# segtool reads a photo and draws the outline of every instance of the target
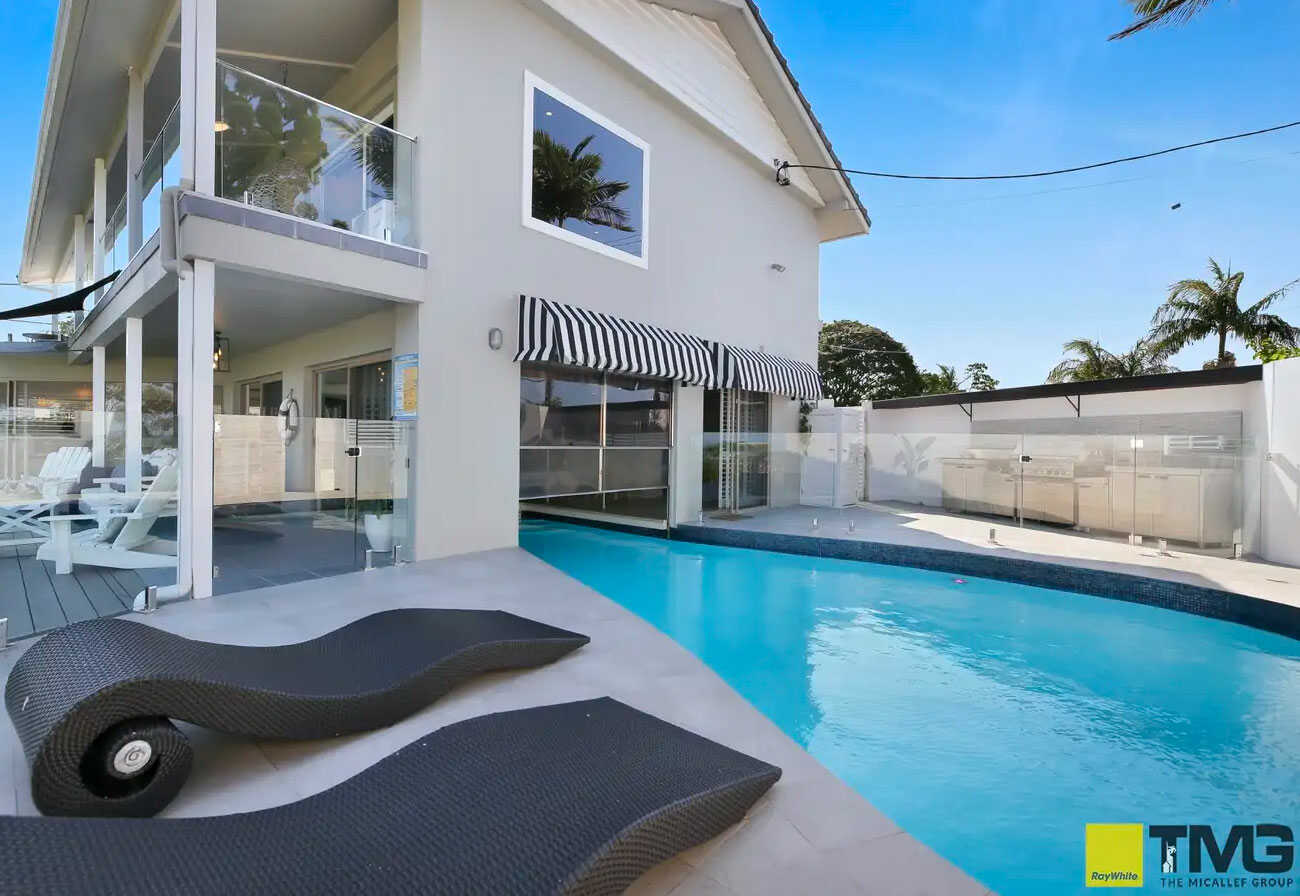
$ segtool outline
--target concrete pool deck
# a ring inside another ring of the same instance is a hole
[[[903,831],[820,764],[684,648],[635,615],[520,549],[505,549],[169,605],[151,615],[126,617],[194,638],[238,644],[280,644],[306,640],[374,611],[407,606],[500,608],[590,635],[593,642],[569,657],[543,669],[483,676],[391,728],[330,741],[256,742],[183,725],[195,748],[194,773],[165,816],[198,816],[256,810],[295,801],[348,779],[398,748],[445,724],[492,712],[608,695],[783,768],[783,777],[742,823],[719,837],[653,869],[629,890],[636,894],[954,894],[988,894],[986,888]],[[26,762],[12,726],[6,719],[0,739],[0,814],[37,814],[30,800]],[[30,640],[0,651],[0,674],[6,675]]]
[[[1184,549],[1174,543],[1163,556],[1151,540],[1134,547],[1122,539],[1099,538],[1047,526],[1028,525],[1022,528],[1010,519],[947,513],[938,509],[906,504],[865,503],[849,508],[786,507],[743,511],[743,519],[721,519],[706,515],[701,525],[707,529],[725,529],[957,551],[980,556],[1045,563],[1139,576],[1234,593],[1300,608],[1300,569],[1247,559],[1238,560]],[[988,543],[989,529],[996,529],[997,544]],[[816,532],[811,528],[814,517],[820,523]]]

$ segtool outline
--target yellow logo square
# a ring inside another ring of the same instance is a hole
[[[1143,864],[1144,826],[1140,824],[1086,824],[1085,883],[1087,887],[1143,887]]]

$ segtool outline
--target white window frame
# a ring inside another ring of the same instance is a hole
[[[649,253],[650,159],[651,148],[648,143],[532,73],[524,70],[524,95],[522,175],[522,222],[525,227],[643,269],[648,269]],[[539,89],[642,151],[643,161],[641,180],[642,211],[640,232],[641,238],[641,255],[637,255],[532,217],[534,94]]]

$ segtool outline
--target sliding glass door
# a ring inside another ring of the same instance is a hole
[[[667,519],[667,490],[671,439],[672,383],[666,380],[618,375],[555,366],[525,364],[521,373],[520,412],[521,439],[520,500],[536,500],[552,507],[661,520]]]

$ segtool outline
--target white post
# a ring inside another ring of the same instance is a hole
[[[85,216],[79,214],[74,216],[73,251],[73,271],[76,290],[86,286],[84,277],[85,269]],[[74,324],[79,327],[83,318],[83,312],[79,310],[74,313]]]
[[[106,347],[101,345],[94,345],[92,349],[92,464],[97,467],[105,467],[105,448],[107,429],[105,412],[106,402],[105,390],[106,368]]]
[[[180,117],[182,168],[182,179],[192,182],[194,191],[211,194],[215,188],[216,63],[216,0],[182,0],[181,19],[181,113]]]
[[[125,453],[127,494],[141,495],[143,371],[142,356],[142,318],[127,317],[125,321]]]
[[[129,255],[133,256],[143,246],[143,197],[137,175],[143,161],[144,143],[144,84],[140,71],[132,65],[128,70],[128,96],[126,137],[127,159],[126,207]]]
[[[197,599],[212,596],[213,436],[213,381],[212,360],[215,308],[215,266],[210,260],[194,259],[191,270],[184,270],[178,286],[178,444],[181,460],[178,561],[184,571],[178,570],[178,578],[183,581],[187,570],[191,579],[191,595]],[[215,186],[216,0],[181,0],[181,59],[180,144],[182,185],[197,192],[212,193]]]
[[[105,276],[105,258],[104,239],[106,231],[108,213],[107,204],[107,176],[105,159],[97,157],[94,161],[93,192],[93,235],[92,239],[93,279],[97,280]]]
[[[190,382],[192,439],[185,476],[191,488],[193,597],[200,598],[212,597],[214,492],[213,488],[214,452],[213,364],[212,357],[215,305],[215,265],[212,261],[196,259],[193,264],[193,272],[187,279],[191,286],[191,340],[189,378]]]

